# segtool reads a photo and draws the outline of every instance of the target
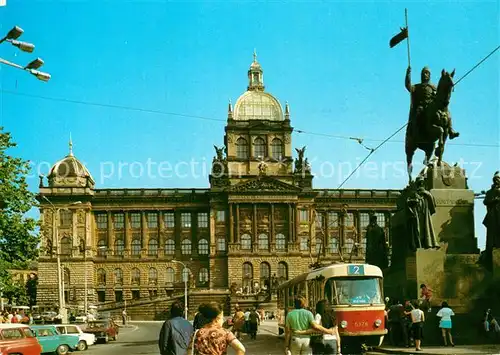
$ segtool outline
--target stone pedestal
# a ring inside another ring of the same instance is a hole
[[[477,240],[474,233],[474,192],[468,189],[464,170],[457,166],[452,167],[443,162],[441,167],[433,166],[429,167],[425,175],[427,188],[434,197],[436,204],[436,212],[432,217],[433,224],[435,233],[440,243],[448,243],[448,254],[472,254],[479,253],[477,246]]]

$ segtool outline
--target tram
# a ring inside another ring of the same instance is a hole
[[[369,346],[380,346],[387,331],[385,321],[385,307],[383,293],[383,273],[379,267],[368,264],[351,264],[343,263],[331,265],[308,272],[284,283],[278,289],[278,324],[280,336],[284,331],[286,314],[294,308],[294,297],[299,296],[305,296],[308,301],[308,307],[314,313],[316,303],[325,298],[330,306],[334,310],[343,346],[356,347],[364,345]]]

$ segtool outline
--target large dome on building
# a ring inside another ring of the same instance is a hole
[[[264,91],[263,76],[263,71],[261,66],[257,61],[256,54],[254,51],[254,59],[248,71],[249,84],[246,92],[241,95],[236,102],[234,109],[233,119],[241,121],[258,120],[283,121],[284,119],[282,108],[278,100],[272,95]]]
[[[260,91],[247,91],[239,97],[235,105],[234,112],[234,120],[240,120],[244,121],[251,120],[261,120],[282,121],[284,120],[281,106],[279,102],[275,97],[268,93]]]

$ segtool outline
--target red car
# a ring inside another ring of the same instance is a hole
[[[40,355],[42,349],[37,339],[31,330],[27,325],[19,324],[0,324],[0,354],[3,355],[15,354],[32,355]]]

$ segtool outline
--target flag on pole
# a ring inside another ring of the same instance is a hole
[[[402,29],[401,27],[401,32],[391,38],[390,43],[390,48],[392,48],[407,38],[408,38],[408,29],[407,27],[403,27]]]

